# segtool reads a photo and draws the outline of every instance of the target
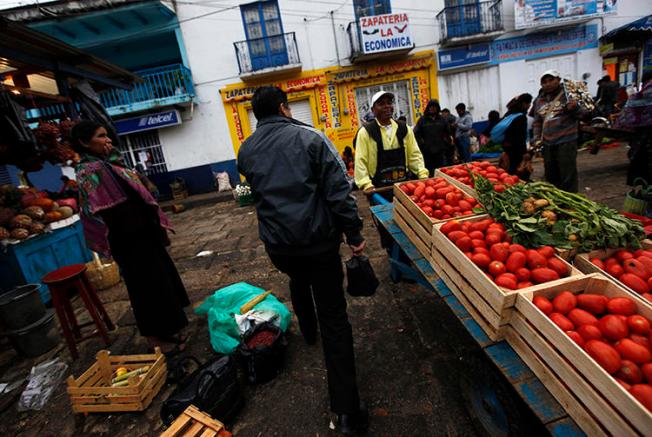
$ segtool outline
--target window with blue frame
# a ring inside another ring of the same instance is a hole
[[[458,37],[475,34],[481,32],[480,11],[479,0],[445,0],[445,8],[447,32],[449,37]]]
[[[379,15],[387,14],[391,13],[391,7],[390,0],[355,0],[353,1],[356,20],[361,17]]]
[[[288,55],[279,8],[276,0],[269,1],[261,1],[240,6],[246,36],[253,69],[256,70],[288,64]]]

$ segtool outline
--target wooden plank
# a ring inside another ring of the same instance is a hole
[[[394,218],[401,218],[409,227],[418,238],[426,247],[429,251],[432,244],[432,230],[433,226],[428,227],[430,228],[425,228],[411,216],[404,206],[400,204],[396,204],[394,210]],[[404,231],[406,230],[401,227]]]
[[[429,255],[430,251],[429,247],[425,245],[423,241],[419,238],[408,224],[404,220],[400,215],[395,215],[394,220],[398,225],[410,241],[416,247],[420,254],[424,257]]]
[[[166,368],[164,373],[162,370],[163,376],[158,381],[154,387],[150,390],[148,396],[142,400],[142,410],[146,409],[149,406],[153,399],[159,392],[165,383],[166,379],[167,370]]]
[[[394,195],[394,204],[400,203],[406,208],[410,215],[414,216],[417,221],[426,229],[433,227],[433,220],[420,209],[398,186],[400,184],[395,184],[393,189]]]
[[[162,433],[161,433],[160,437],[174,437],[180,435],[179,433],[192,421],[191,417],[185,414],[185,412],[176,418],[172,424]]]
[[[73,404],[72,406],[73,412],[78,413],[101,413],[108,412],[106,413],[117,412],[137,412],[143,410],[141,403],[134,403],[132,404],[122,404],[92,405],[83,405]]]
[[[219,431],[224,428],[224,425],[219,421],[213,418],[209,415],[199,410],[192,405],[186,409],[185,414],[200,422],[206,426],[216,431]]]
[[[407,236],[402,232],[393,236],[394,240],[409,258],[413,261],[424,258],[415,245],[410,242]]]
[[[443,299],[451,309],[451,310],[462,323],[472,337],[481,347],[485,347],[494,343],[494,341],[490,339],[483,328],[472,317],[456,296],[452,294]]]
[[[506,338],[509,343],[538,378],[548,390],[563,407],[566,411],[587,435],[592,436],[605,436],[609,434],[597,423],[595,419],[569,391],[568,389],[547,366],[527,343],[512,329],[508,329],[506,333]]]
[[[565,418],[548,424],[547,423],[546,427],[551,435],[555,437],[586,437],[586,435],[569,416]]]
[[[400,228],[394,223],[392,218],[394,205],[390,203],[386,205],[380,205],[372,206],[370,209],[372,213],[381,223],[390,234],[401,232]]]
[[[614,282],[596,275],[591,275],[548,288],[542,288],[519,297],[517,301],[517,308],[525,320],[535,328],[537,332],[545,338],[549,344],[553,345],[565,359],[575,367],[580,375],[591,375],[590,383],[599,393],[602,398],[609,400],[628,421],[641,433],[645,433],[652,429],[652,414],[621,386],[581,348],[575,343],[542,313],[530,300],[536,295],[551,297],[564,290],[569,290],[578,294],[578,288],[588,290],[594,294],[602,294],[608,297],[631,297],[631,293],[619,286]],[[649,319],[652,318],[652,305],[641,299],[636,299],[637,312]]]
[[[201,422],[194,422],[190,427],[183,435],[183,437],[195,437],[199,435],[202,430],[203,430],[204,426]]]
[[[93,376],[99,372],[99,367],[95,361],[82,375],[81,375],[76,379],[75,380],[75,381],[78,386],[82,385]]]

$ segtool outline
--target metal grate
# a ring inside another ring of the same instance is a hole
[[[6,165],[0,165],[0,185],[11,184],[12,184],[12,180],[9,174],[9,172]]]
[[[394,118],[397,119],[401,116],[405,116],[409,125],[413,125],[414,121],[411,103],[409,85],[409,81],[400,81],[367,87],[361,87],[355,89],[357,107],[360,121],[362,123],[369,121],[373,119],[373,115],[370,104],[371,98],[375,93],[382,90],[393,93],[395,97],[394,108]]]
[[[131,168],[136,168],[138,164],[142,165],[147,175],[163,173],[167,172],[167,168],[157,129],[148,131],[126,135],[121,137],[123,143],[118,147],[127,165]]]

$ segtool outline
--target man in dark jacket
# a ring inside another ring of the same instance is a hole
[[[424,115],[418,121],[413,130],[419,147],[424,158],[426,168],[432,178],[436,169],[445,165],[445,155],[447,150],[450,146],[450,138],[452,134],[452,130],[449,124],[440,114],[440,106],[437,100],[433,99],[427,104]]]
[[[278,87],[262,87],[257,89],[252,98],[253,111],[258,121],[256,131],[242,144],[238,156],[238,168],[250,184],[258,216],[260,237],[273,264],[289,276],[292,302],[304,338],[309,345],[315,342],[319,323],[327,373],[331,410],[338,415],[338,426],[344,434],[352,434],[365,428],[367,420],[366,408],[361,405],[357,388],[352,329],[348,319],[343,288],[343,272],[339,249],[343,233],[354,254],[361,253],[366,243],[360,233],[362,226],[355,200],[351,194],[352,182],[347,177],[346,169],[334,146],[323,133],[292,118],[286,94]]]

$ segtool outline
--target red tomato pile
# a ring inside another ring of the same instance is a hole
[[[637,306],[632,299],[625,297],[608,298],[602,295],[586,293],[575,295],[569,291],[562,291],[551,301],[542,296],[535,296],[532,302],[575,342],[587,352],[590,356],[648,409],[652,411],[652,334],[650,320],[637,313]]]
[[[461,222],[454,220],[444,224],[440,229],[469,259],[481,269],[499,286],[510,289],[520,289],[547,282],[565,277],[570,274],[570,266],[555,256],[553,247],[545,246],[535,250],[528,250],[520,244],[510,244],[511,240],[503,225],[490,218],[482,220]]]
[[[508,174],[506,171],[493,165],[487,161],[475,162],[440,169],[442,172],[466,185],[473,187],[473,181],[469,173],[468,167],[472,173],[480,175],[487,178],[494,186],[495,191],[500,192],[504,191],[507,187],[519,182],[518,176]]]
[[[472,210],[477,204],[476,199],[467,196],[460,190],[442,178],[436,178],[423,181],[415,182],[408,182],[400,185],[400,189],[410,197],[428,216],[438,220],[444,220],[456,217],[464,216],[473,214]]]
[[[589,260],[596,266],[605,271],[628,287],[640,294],[647,299],[652,301],[652,250],[637,250],[633,252],[622,249],[615,252],[613,256],[603,260],[596,258]]]

